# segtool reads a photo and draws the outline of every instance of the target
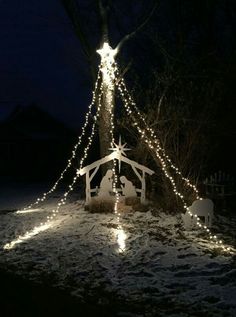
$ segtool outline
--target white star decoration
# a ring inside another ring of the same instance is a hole
[[[114,57],[115,57],[117,53],[117,49],[112,49],[110,46],[107,42],[104,42],[103,46],[102,48],[97,50],[97,52],[101,57],[101,58],[105,59],[104,58],[111,62],[112,61],[114,61]]]
[[[120,171],[121,163],[121,159],[122,155],[126,156],[125,150],[126,151],[132,150],[130,149],[125,147],[127,143],[122,144],[121,141],[121,136],[119,136],[119,142],[118,144],[114,143],[113,142],[114,146],[114,147],[108,149],[115,152],[116,152],[118,156],[119,164],[119,173]]]

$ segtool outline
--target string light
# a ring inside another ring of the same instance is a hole
[[[174,194],[181,199],[184,208],[190,216],[193,216],[186,203],[183,195],[177,188],[174,178],[170,174],[168,171],[167,161],[170,167],[175,171],[175,174],[179,175],[184,182],[189,187],[194,191],[196,195],[196,199],[201,199],[199,195],[198,191],[195,185],[191,183],[189,179],[185,178],[177,167],[173,164],[171,160],[162,147],[161,148],[160,142],[155,134],[153,129],[148,127],[145,118],[142,116],[135,103],[128,92],[123,79],[120,75],[118,71],[118,66],[114,61],[114,68],[111,63],[107,69],[106,74],[107,78],[112,78],[116,77],[120,80],[115,83],[119,91],[125,107],[127,114],[131,116],[134,125],[137,129],[141,137],[148,146],[155,154],[161,164],[161,168],[165,175],[169,180],[172,186]],[[213,238],[213,240],[217,246],[221,246],[224,251],[230,251],[232,248],[227,248],[223,245],[221,240],[218,240],[216,236],[213,236],[210,230],[207,226],[202,225],[199,217],[195,214],[194,216],[197,221],[196,223],[199,228],[203,228],[209,236],[211,241]],[[135,118],[134,112],[130,106],[134,107],[136,114],[141,120],[144,124],[145,128],[143,129],[139,126],[138,122]],[[116,76],[112,75],[116,71]],[[112,80],[110,80],[110,84],[112,84]],[[113,118],[111,114],[111,121]],[[116,208],[114,212],[117,212]]]
[[[27,233],[23,235],[18,237],[18,238],[9,243],[5,244],[3,248],[6,250],[9,250],[13,248],[18,244],[26,241],[32,237],[46,230],[52,226],[52,224],[43,224],[39,226],[35,226],[30,232],[25,232]]]
[[[230,247],[226,247],[221,240],[219,240],[216,235],[213,235],[210,229],[206,226],[202,224],[200,219],[197,215],[192,213],[186,203],[183,194],[178,190],[174,179],[168,171],[168,166],[172,168],[175,172],[175,174],[179,175],[189,188],[190,187],[194,191],[196,195],[196,199],[202,199],[199,195],[198,191],[195,185],[190,182],[190,180],[182,176],[182,174],[178,168],[174,165],[169,157],[161,146],[159,141],[152,128],[148,127],[144,118],[141,114],[132,98],[128,92],[124,82],[123,78],[121,78],[118,72],[116,76],[120,78],[119,79],[116,84],[124,105],[127,114],[132,118],[133,124],[139,132],[140,136],[148,146],[152,152],[154,152],[156,156],[161,164],[161,168],[165,175],[169,180],[172,186],[174,194],[181,199],[184,208],[190,217],[195,217],[197,226],[205,231],[209,238],[217,247],[221,247],[224,251],[231,252],[234,250]],[[145,128],[141,128],[136,117],[138,116],[144,124]],[[134,110],[131,108],[133,106]],[[169,165],[166,164],[169,163]]]
[[[18,236],[16,239],[4,245],[3,249],[8,250],[9,250],[15,247],[16,245],[21,243],[31,238],[41,232],[46,230],[51,227],[52,227],[52,222],[58,213],[61,206],[65,205],[67,198],[69,194],[74,188],[74,186],[76,182],[80,175],[76,173],[71,184],[68,187],[68,189],[60,200],[56,207],[56,208],[51,211],[51,215],[47,216],[47,220],[39,225],[34,227],[31,231],[27,232],[23,235]],[[100,91],[98,99],[98,103],[97,112],[94,117],[94,121],[92,126],[91,133],[90,137],[88,138],[88,142],[86,147],[85,147],[83,155],[80,161],[80,169],[82,168],[84,160],[86,159],[88,152],[89,149],[92,143],[95,132],[95,128],[96,126],[97,120],[100,114],[101,102],[102,90],[103,86],[101,83],[100,90]]]
[[[61,180],[62,181],[64,177],[64,176],[68,169],[72,166],[72,162],[76,157],[76,153],[78,149],[81,144],[86,132],[86,129],[89,123],[89,118],[93,117],[92,116],[92,109],[96,102],[96,96],[98,88],[98,85],[100,81],[101,77],[101,72],[102,64],[99,65],[98,73],[94,88],[92,95],[92,100],[88,108],[88,111],[85,116],[85,120],[84,125],[83,125],[81,134],[78,138],[77,142],[74,146],[71,156],[68,160],[67,164],[65,168],[60,175],[60,176],[48,192],[43,193],[42,197],[37,198],[35,202],[32,203],[26,207],[21,210],[16,211],[17,214],[32,212],[32,207],[37,205],[40,203],[44,202],[48,196],[54,192],[57,188]],[[34,209],[33,209],[34,212],[36,210]]]
[[[232,248],[224,246],[222,240],[218,240],[217,236],[212,234],[209,228],[201,223],[200,219],[197,215],[192,213],[187,206],[183,194],[177,188],[176,182],[168,170],[169,167],[174,171],[176,175],[179,175],[186,185],[192,189],[196,195],[196,199],[200,199],[196,186],[190,182],[190,180],[184,177],[178,168],[174,165],[169,157],[161,146],[159,140],[155,134],[153,129],[148,127],[145,119],[138,109],[127,89],[123,79],[119,74],[118,67],[114,59],[117,51],[112,49],[108,43],[104,43],[103,48],[97,51],[101,56],[101,62],[91,104],[90,103],[89,109],[81,135],[72,153],[72,157],[68,160],[68,164],[58,180],[49,192],[43,194],[43,198],[38,198],[35,203],[31,204],[27,209],[29,209],[34,205],[45,200],[47,195],[55,190],[59,182],[63,177],[67,169],[71,166],[71,162],[75,157],[76,150],[80,144],[86,128],[88,124],[88,119],[91,114],[92,107],[95,103],[100,71],[102,72],[103,80],[100,89],[97,112],[94,117],[94,121],[88,143],[84,150],[80,163],[80,170],[86,158],[94,136],[96,122],[99,116],[99,112],[101,107],[101,97],[105,92],[107,103],[109,107],[111,122],[111,147],[114,142],[114,110],[113,97],[115,86],[117,87],[123,101],[126,112],[131,118],[141,137],[150,149],[155,154],[161,165],[162,170],[171,183],[174,194],[181,199],[184,208],[190,216],[196,218],[196,223],[200,229],[204,229],[209,236],[210,241],[214,242],[216,246],[220,247],[225,251],[231,252]],[[47,217],[47,221],[34,228],[31,232],[28,232],[24,235],[5,245],[3,249],[11,249],[17,244],[22,242],[43,231],[50,227],[54,218],[59,211],[60,207],[66,203],[67,197],[72,190],[79,176],[79,172],[73,179],[73,182],[69,185],[69,189],[65,192],[63,197],[52,212],[52,215]],[[120,244],[121,250],[125,248],[125,235],[120,222],[120,213],[118,212],[119,196],[117,185],[116,161],[114,158],[113,165],[113,176],[115,197],[114,213],[117,214],[118,224],[118,231],[122,233],[118,237],[118,243]],[[143,124],[144,128],[138,123],[137,116]],[[115,82],[115,78],[120,80]]]
[[[103,69],[102,71],[109,90],[113,93],[114,89],[113,84],[115,78],[119,78],[119,81],[116,81],[116,85],[119,91],[125,107],[127,114],[130,115],[133,121],[133,124],[137,129],[141,137],[148,146],[156,155],[161,164],[161,167],[164,174],[169,180],[172,186],[174,194],[181,199],[184,208],[190,216],[194,216],[197,220],[196,224],[201,228],[205,229],[206,233],[209,235],[210,239],[214,241],[217,246],[221,246],[224,251],[229,251],[232,249],[224,246],[221,240],[218,240],[216,236],[211,233],[210,229],[206,226],[201,224],[200,218],[196,215],[197,214],[193,215],[187,206],[182,193],[178,190],[174,179],[168,171],[168,166],[174,171],[176,175],[179,175],[186,185],[192,189],[196,195],[196,199],[202,199],[199,195],[198,191],[195,185],[190,182],[190,180],[184,177],[179,169],[174,165],[169,157],[161,146],[159,140],[155,134],[153,129],[149,128],[144,117],[143,117],[129,93],[124,82],[124,79],[120,76],[117,65],[114,58],[117,52],[111,49],[109,45],[105,43],[102,50],[99,50],[102,60]],[[139,118],[143,123],[145,127],[143,130],[139,125],[138,122],[135,118],[135,111]],[[112,132],[114,128],[113,117],[113,110],[111,105],[111,112],[110,112],[112,124]],[[115,213],[117,213],[117,202],[115,205]],[[119,197],[118,191],[116,196]],[[131,108],[131,105],[134,109],[134,111]],[[118,186],[114,185],[115,189]],[[166,164],[169,163],[169,166]]]
[[[119,78],[120,83],[117,83],[120,87],[122,91],[122,97],[125,98],[125,93],[126,95],[126,102],[133,106],[137,115],[144,124],[146,129],[145,133],[147,133],[152,139],[159,148],[163,155],[170,165],[170,166],[175,172],[175,173],[179,175],[188,187],[190,187],[194,191],[196,195],[196,199],[201,199],[197,188],[196,185],[192,184],[190,180],[184,177],[178,167],[175,166],[167,154],[166,154],[164,149],[160,147],[160,142],[155,134],[153,129],[149,127],[148,126],[144,117],[138,109],[135,102],[134,101],[129,93],[127,89],[123,78],[119,75],[117,64],[116,67],[116,77]],[[131,114],[131,110],[127,112],[129,113],[127,114]],[[137,122],[135,122],[135,125],[137,125]]]
[[[117,68],[115,61],[115,57],[117,53],[117,50],[112,49],[109,44],[105,42],[102,49],[97,51],[101,57],[101,63],[102,65],[101,70],[103,75],[104,91],[105,96],[110,116],[110,124],[111,128],[110,132],[111,140],[110,146],[113,147],[115,143],[114,134],[114,127],[115,129],[114,120],[114,100],[115,80],[116,76],[115,75]],[[123,252],[125,249],[125,245],[126,235],[124,231],[120,222],[120,212],[118,208],[120,200],[120,196],[117,187],[118,182],[118,178],[116,170],[117,166],[117,162],[116,159],[113,159],[113,165],[112,169],[113,175],[113,191],[115,194],[114,213],[117,217],[118,226],[117,233],[117,242],[119,246],[118,252]]]

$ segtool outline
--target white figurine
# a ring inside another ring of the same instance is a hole
[[[213,210],[214,206],[213,202],[209,199],[202,199],[200,200],[195,200],[189,208],[189,210],[193,215],[197,215],[199,217],[203,217],[204,219],[204,223],[207,227],[211,227],[212,225],[212,221],[214,213]],[[194,226],[196,225],[196,217],[192,216],[192,218],[188,213],[184,213],[186,214],[182,216],[186,229],[190,229]]]
[[[112,180],[113,174],[112,170],[108,169],[104,177],[102,179],[100,185],[100,189],[98,193],[98,196],[101,197],[109,197],[111,194],[113,190],[112,186],[113,182]]]
[[[120,179],[121,183],[125,185],[121,185],[122,190],[122,194],[126,197],[136,197],[137,195],[135,187],[132,182],[128,180],[125,176],[121,176]]]
[[[195,214],[200,217],[204,217],[205,225],[210,227],[212,226],[213,210],[214,206],[213,202],[209,199],[204,199],[200,200],[195,200],[189,208],[190,212],[191,212],[194,214]]]

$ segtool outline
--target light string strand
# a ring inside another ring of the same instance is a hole
[[[160,152],[164,153],[164,151],[161,147],[159,141],[155,135],[153,130],[148,128],[141,129],[138,122],[135,118],[136,118],[133,110],[132,110],[130,105],[134,106],[135,104],[131,97],[128,93],[127,89],[123,89],[125,85],[123,78],[119,78],[119,82],[117,84],[118,90],[123,101],[124,106],[127,113],[133,121],[133,125],[135,126],[139,133],[141,137],[151,150],[155,153],[161,164],[161,167],[163,171],[165,176],[169,179],[173,189],[174,194],[180,198],[183,204],[184,209],[186,210],[190,217],[196,217],[196,223],[199,228],[204,229],[209,238],[216,246],[221,248],[225,251],[232,251],[232,248],[225,246],[222,241],[217,238],[206,225],[201,223],[201,219],[197,215],[192,213],[186,203],[183,194],[177,190],[176,184],[173,177],[169,174],[167,170],[167,166],[165,161],[160,153]],[[200,199],[198,192],[195,185],[191,184],[186,178],[183,179],[187,182],[188,186],[192,188],[197,194],[197,198]],[[147,136],[150,134],[155,136],[155,140],[150,140]],[[176,174],[181,174],[178,168],[174,168],[178,173]],[[144,119],[141,115],[140,111],[138,110],[139,114],[138,116]],[[128,98],[124,95],[128,94]],[[167,159],[167,155],[163,157]],[[172,163],[169,159],[168,161]],[[136,113],[137,116],[137,110]]]
[[[114,157],[113,162],[113,166],[112,170],[113,174],[113,191],[115,194],[114,213],[116,216],[118,225],[117,228],[117,240],[119,248],[118,247],[118,252],[121,253],[125,251],[125,245],[126,235],[123,229],[120,218],[121,214],[120,210],[118,209],[120,201],[120,195],[118,189],[118,185],[117,166],[117,161]],[[114,104],[112,104],[110,108],[111,124],[112,129],[111,130],[111,145],[110,143],[111,148],[116,145],[115,144],[114,131],[115,126],[114,123]],[[116,87],[113,87],[113,92],[115,88]]]
[[[110,138],[111,138],[110,147],[112,148],[115,143],[114,134],[114,103],[115,81],[115,75],[118,70],[115,61],[116,50],[113,50],[108,43],[104,43],[103,48],[97,51],[101,57],[101,71],[103,75],[103,81],[107,90],[103,92],[106,94],[106,101],[108,104],[109,108],[108,108],[110,116],[110,125],[111,123]],[[115,200],[114,211],[117,215],[117,209],[119,201],[119,194],[117,188],[117,184],[118,180],[116,170],[116,159],[113,159],[113,168],[112,166],[113,182],[112,187],[115,194]]]
[[[110,130],[110,136],[111,140],[110,144],[111,150],[114,145],[115,147],[114,128],[115,128],[114,121],[114,104],[115,82],[115,75],[117,68],[114,58],[116,54],[116,50],[112,50],[109,44],[104,44],[103,48],[97,52],[101,55],[102,67],[103,79],[106,86],[106,91],[104,91],[105,95],[106,103],[108,103],[109,109],[111,129]],[[118,208],[120,200],[120,195],[117,187],[118,181],[117,170],[116,172],[117,166],[117,160],[113,158],[113,164],[112,171],[113,179],[112,188],[114,195],[115,193],[114,214],[116,215],[118,224],[117,229],[117,240],[119,247],[118,251],[122,253],[125,249],[125,243],[126,235],[124,231],[120,222],[120,212]]]
[[[97,111],[95,115],[94,116],[94,120],[91,131],[90,138],[89,136],[87,145],[84,150],[84,153],[80,161],[79,168],[79,170],[81,170],[83,166],[84,162],[88,155],[88,152],[91,146],[92,142],[94,138],[95,133],[95,129],[97,122],[98,119],[100,115],[101,104],[101,100],[103,84],[101,83],[100,89],[100,93],[98,98],[98,102]],[[49,221],[53,219],[59,211],[60,207],[63,205],[65,205],[67,198],[70,192],[72,192],[74,188],[74,186],[76,182],[80,176],[79,173],[76,172],[76,174],[73,179],[73,181],[68,187],[69,189],[64,193],[63,198],[62,197],[57,205],[56,209],[52,210],[53,215],[50,217],[49,217],[47,221]]]
[[[201,199],[197,188],[196,185],[192,184],[190,180],[182,175],[182,174],[178,167],[175,166],[165,151],[160,145],[160,141],[159,140],[155,134],[153,129],[149,127],[148,126],[144,117],[141,113],[137,107],[137,106],[126,87],[124,80],[121,76],[118,71],[118,67],[115,68],[117,69],[116,76],[121,81],[116,84],[120,86],[124,94],[126,94],[126,102],[133,107],[140,120],[142,121],[144,125],[146,130],[145,133],[150,134],[150,138],[152,138],[156,144],[156,146],[158,146],[164,157],[168,162],[170,167],[174,170],[176,174],[180,176],[187,186],[191,188],[194,192],[196,196],[196,199]]]
[[[214,235],[212,233],[208,227],[202,224],[200,219],[197,215],[192,213],[186,203],[183,194],[178,190],[174,179],[167,168],[171,168],[175,173],[175,174],[180,176],[183,181],[195,192],[197,199],[201,199],[198,194],[196,186],[191,183],[189,179],[185,178],[177,167],[174,165],[169,157],[161,146],[158,138],[155,134],[153,129],[149,128],[144,117],[139,110],[127,89],[124,80],[119,74],[118,67],[113,58],[116,54],[115,50],[112,50],[106,42],[103,49],[99,51],[102,58],[99,70],[103,68],[103,74],[113,86],[113,88],[117,87],[127,113],[131,119],[139,134],[149,148],[154,153],[161,164],[161,168],[165,175],[170,181],[174,193],[182,202],[184,208],[191,217],[195,217],[197,221],[197,225],[204,230],[208,234],[210,239],[217,247],[221,247],[225,251],[232,251],[233,248],[225,247],[222,242]],[[24,236],[20,236],[15,240],[5,245],[3,249],[9,249],[13,247],[18,243],[22,242],[51,226],[52,221],[58,212],[61,206],[65,204],[68,195],[73,189],[73,188],[79,176],[78,172],[69,186],[69,189],[65,192],[63,198],[58,202],[56,209],[52,210],[52,215],[47,217],[47,221],[33,228],[32,232],[27,232]],[[101,104],[101,98],[103,91],[103,86],[101,83],[98,101],[98,107],[96,115],[94,117],[94,123],[90,137],[88,139],[88,143],[84,150],[84,154],[80,162],[80,168],[82,168],[83,163],[87,156],[87,152],[91,145],[95,130],[95,124],[99,115]],[[111,116],[112,127],[111,131],[112,135],[111,139],[114,143],[114,115],[113,111],[114,104],[110,103],[110,108],[112,109]],[[115,191],[118,198],[119,199],[119,195],[117,187],[117,178],[115,166],[115,161],[113,166],[114,172],[114,177]],[[117,205],[120,200],[115,200],[117,201],[115,213],[117,213]],[[120,81],[113,82],[117,76]],[[143,128],[139,123],[140,120],[144,126]],[[68,166],[72,163],[68,161]],[[107,66],[106,63],[106,56],[107,58]],[[72,157],[74,153],[72,152]]]
[[[34,202],[29,205],[21,210],[19,210],[15,213],[24,213],[28,211],[33,207],[45,201],[48,196],[54,192],[57,188],[61,180],[62,181],[64,177],[64,176],[67,171],[72,165],[72,161],[75,159],[77,150],[81,144],[86,132],[86,129],[89,123],[89,118],[91,117],[92,113],[92,109],[95,104],[97,91],[99,82],[101,78],[101,69],[102,65],[100,63],[99,67],[97,77],[92,95],[92,100],[88,108],[88,111],[85,116],[85,120],[84,125],[83,125],[81,134],[78,138],[77,142],[74,146],[71,157],[68,160],[67,166],[65,168],[61,173],[60,177],[57,180],[51,188],[51,189],[43,194],[42,197],[37,198]]]
[[[6,243],[3,248],[5,250],[9,250],[13,248],[18,244],[28,240],[29,239],[34,236],[43,231],[44,231],[52,226],[52,221],[56,216],[58,213],[61,206],[65,204],[68,196],[70,192],[74,189],[74,186],[76,182],[80,176],[79,173],[76,173],[71,184],[68,186],[68,190],[64,193],[63,198],[61,198],[56,207],[56,208],[51,211],[52,214],[49,216],[47,216],[47,220],[43,223],[43,222],[39,225],[34,227],[31,231],[27,231],[24,235],[20,235],[14,240],[9,243]],[[96,124],[97,124],[97,119],[99,118],[101,105],[101,100],[103,84],[101,83],[100,89],[100,93],[98,99],[98,104],[97,111],[93,118],[94,120],[91,131],[91,135],[88,139],[88,143],[84,150],[84,153],[80,161],[79,169],[80,168],[81,169],[83,165],[85,159],[86,159],[88,151],[92,143],[94,137]]]

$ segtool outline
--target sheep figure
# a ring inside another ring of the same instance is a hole
[[[211,227],[214,214],[214,205],[211,199],[202,199],[200,200],[195,200],[189,208],[189,211],[194,215],[196,215],[203,220],[204,224],[208,227]],[[186,229],[190,229],[196,225],[196,217],[192,216],[191,216],[187,213],[181,216],[184,222]]]

